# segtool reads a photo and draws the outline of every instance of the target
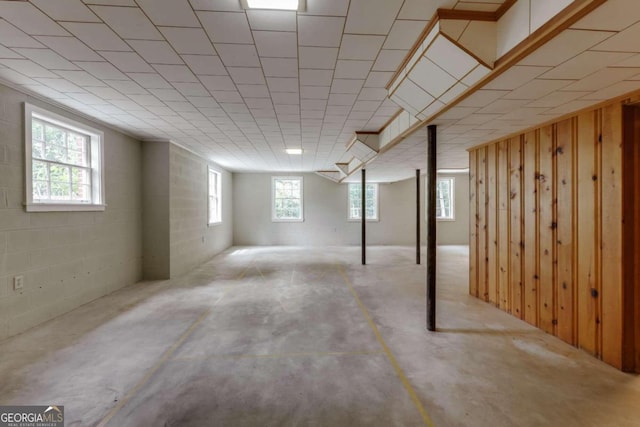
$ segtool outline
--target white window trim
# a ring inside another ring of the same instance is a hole
[[[207,172],[207,218],[208,226],[214,226],[222,224],[223,219],[222,216],[222,173],[218,170],[208,165]],[[217,185],[218,211],[218,216],[219,220],[211,222],[210,213],[210,209],[211,193],[209,185],[210,185],[210,181],[209,177],[211,172],[218,174]]]
[[[452,217],[450,218],[436,218],[437,221],[444,222],[452,222],[456,221],[455,217],[456,213],[455,206],[455,181],[456,181],[455,177],[451,177],[447,176],[448,177],[437,177],[437,180],[444,179],[450,180],[451,182],[451,207]]]
[[[366,222],[380,222],[380,199],[379,194],[380,196],[379,187],[380,187],[379,183],[367,183],[367,185],[375,185],[376,189],[376,218],[372,219],[366,219]],[[348,222],[361,222],[361,218],[350,218],[350,196],[349,185],[361,185],[361,183],[347,183],[347,218]]]
[[[106,207],[105,200],[104,151],[104,133],[92,127],[30,104],[24,102],[25,150],[25,207],[27,212],[77,211],[104,211]],[[90,204],[82,203],[59,203],[33,202],[32,154],[32,117],[35,117],[70,130],[90,136],[92,185],[92,198],[94,202]]]
[[[304,222],[304,176],[272,176],[271,201],[271,216],[272,222]],[[275,204],[275,181],[281,179],[296,179],[300,180],[301,190],[300,194],[301,212],[301,218],[297,219],[280,219],[276,217]]]

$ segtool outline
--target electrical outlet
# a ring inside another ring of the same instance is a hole
[[[14,289],[15,291],[23,289],[24,276],[15,276],[14,279]]]

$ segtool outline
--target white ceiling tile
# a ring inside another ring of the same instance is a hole
[[[545,73],[540,77],[547,79],[580,79],[585,77],[610,64],[619,62],[629,57],[634,54],[629,53],[611,52],[604,52],[586,51]]]
[[[624,52],[640,52],[637,41],[640,39],[640,22],[639,22],[611,37],[594,47],[593,50]]]
[[[365,61],[339,60],[336,65],[335,69],[334,78],[360,79],[365,79],[370,71],[373,61]]]
[[[526,100],[512,100],[498,99],[492,103],[477,111],[482,114],[506,114],[519,108],[525,105],[529,102]]]
[[[396,96],[411,106],[415,112],[420,112],[434,101],[434,97],[432,96],[423,89],[411,81],[409,80],[405,80],[400,84],[391,98],[394,100]]]
[[[110,103],[90,93],[68,93],[68,96],[84,104],[89,105],[108,105]]]
[[[638,4],[636,0],[608,0],[607,2],[588,15],[572,25],[572,28],[583,28],[603,31],[607,30],[612,31],[620,31],[639,21],[636,13],[629,13],[636,10]]]
[[[61,99],[69,98],[68,95],[63,94],[47,86],[42,85],[35,81],[34,80],[23,77],[24,81],[23,87],[27,90],[38,94],[54,100]],[[11,70],[5,69],[4,70],[0,69],[0,78],[6,78],[5,72],[16,73]],[[11,79],[15,83],[19,83],[18,81]]]
[[[406,57],[408,50],[398,50],[382,49],[379,54],[377,59],[373,67],[373,71],[391,71],[395,72]]]
[[[320,16],[300,15],[298,18],[298,45],[303,46],[330,47],[339,47],[341,42],[345,19],[341,17],[328,17]]]
[[[566,103],[582,97],[589,94],[591,92],[579,91],[581,92],[569,91],[556,91],[545,96],[531,103],[527,104],[528,107],[541,107],[554,108]]]
[[[246,13],[252,30],[283,31],[296,31],[296,12],[294,11],[257,10],[247,10]]]
[[[339,53],[339,59],[364,60],[375,60],[386,37],[382,36],[358,35],[345,34],[343,37]]]
[[[154,67],[158,73],[160,73],[167,81],[172,82],[184,82],[188,83],[195,82],[199,82],[195,76],[187,66],[181,65],[154,65]]]
[[[565,87],[564,90],[571,91],[596,91],[607,87],[622,80],[628,79],[636,74],[640,73],[640,68],[605,68],[582,79],[577,82]]]
[[[150,93],[145,89],[133,81],[127,80],[105,80],[105,82],[115,89],[126,95],[145,94]]]
[[[265,76],[272,77],[298,77],[298,62],[296,59],[278,58],[262,58],[261,60],[263,69]]]
[[[199,75],[226,75],[227,73],[223,64],[218,56],[198,55],[181,55],[185,62],[193,72]]]
[[[243,98],[247,99],[248,98],[265,98],[268,103],[271,104],[270,94],[268,89],[266,85],[262,84],[236,84],[237,88]]]
[[[341,79],[337,78],[333,80],[331,88],[331,93],[355,94],[359,93],[364,83],[364,80],[356,79]]]
[[[403,20],[396,20],[394,23],[392,28],[384,43],[383,48],[388,49],[411,49],[421,33],[427,25],[427,21]]]
[[[23,57],[17,53],[12,50],[1,45],[0,46],[0,58],[21,59],[23,59]]]
[[[243,100],[238,91],[212,91],[212,96],[220,103],[243,103]]]
[[[154,24],[159,26],[194,27],[200,27],[199,22],[187,0],[137,0],[137,4],[141,7]]]
[[[48,69],[57,70],[77,70],[78,67],[53,51],[49,49],[47,49],[13,48],[19,54]]]
[[[129,43],[140,55],[147,62],[153,64],[181,64],[183,63],[180,57],[175,52],[167,42],[163,41],[134,40],[130,40]]]
[[[210,90],[214,91],[218,90],[225,91],[230,91],[237,90],[233,82],[230,77],[226,76],[200,76],[200,80],[205,87]]]
[[[103,87],[107,85],[104,82],[94,77],[85,71],[58,71],[57,74],[61,77],[66,79],[79,86],[85,87],[86,86]]]
[[[215,55],[215,51],[209,39],[204,31],[200,28],[165,27],[159,27],[160,30],[167,40],[179,54],[213,55]]]
[[[338,48],[312,47],[299,47],[299,54],[300,68],[323,69],[333,69],[336,65],[336,61],[338,53]]]
[[[351,0],[345,30],[346,33],[357,34],[368,34],[387,35],[390,30],[399,11],[403,3],[403,0]]]
[[[17,28],[6,21],[0,18],[0,39],[2,44],[8,47],[19,47],[36,48],[43,47],[43,45],[33,38]]]
[[[371,71],[369,74],[365,82],[364,87],[382,88],[386,87],[387,84],[393,75],[393,72],[377,72]]]
[[[126,96],[120,92],[110,87],[100,87],[88,86],[84,88],[89,92],[90,92],[99,97],[105,100],[122,99],[126,99]]]
[[[69,36],[66,30],[59,25],[52,19],[38,9],[32,4],[26,2],[16,1],[2,1],[0,4],[0,16],[22,30],[24,32],[31,35],[41,35],[64,36]]]
[[[234,66],[245,67],[259,67],[260,63],[255,46],[251,44],[247,45],[237,44],[216,44],[215,46],[221,59],[225,66],[230,67]]]
[[[580,99],[587,100],[595,100],[602,101],[617,97],[631,92],[637,91],[640,87],[640,81],[622,81],[587,95]]]
[[[267,77],[267,82],[270,92],[299,92],[299,83],[297,78],[290,77],[286,78],[276,77]]]
[[[85,93],[86,91],[78,86],[64,79],[60,78],[36,78],[36,80],[43,84],[63,93]]]
[[[205,30],[209,35],[214,43],[240,43],[249,44],[254,43],[245,13],[219,12],[197,12],[199,17]]]
[[[307,8],[305,14],[314,15],[337,16],[346,16],[348,10],[349,2],[344,0],[307,0]]]
[[[517,65],[506,71],[494,80],[487,84],[483,89],[513,90],[546,72],[546,71],[550,70],[550,67],[522,66]]]
[[[454,77],[460,80],[478,65],[478,61],[470,55],[461,49],[443,36],[438,36],[432,43],[425,56]]]
[[[264,84],[265,82],[264,76],[261,68],[237,67],[230,67],[227,69],[229,74],[233,80],[236,84],[250,84],[252,85],[257,84]]]
[[[153,72],[153,70],[137,53],[131,52],[112,52],[102,51],[104,52],[99,52],[102,56],[120,70],[124,72]]]
[[[416,63],[408,78],[421,87],[434,97],[437,98],[444,94],[448,90],[457,82],[457,80],[428,59],[424,57]]]
[[[253,34],[256,46],[259,56],[264,57],[291,58],[297,58],[297,40],[296,33],[292,32],[264,31],[254,31]]]
[[[273,101],[274,105],[298,105],[300,102],[298,93],[278,92],[271,92],[271,97]]]
[[[67,59],[71,61],[102,61],[102,58],[75,37],[40,36],[36,36],[37,40]]]
[[[563,88],[574,82],[574,80],[553,80],[535,79],[504,96],[503,99],[516,99],[533,100],[538,99],[550,93]]]
[[[55,74],[43,67],[38,64],[26,59],[0,59],[0,64],[10,68],[15,71],[32,78],[39,77],[54,78],[58,77]]]
[[[57,21],[95,22],[101,22],[99,18],[86,6],[79,0],[32,0],[31,2],[51,18]]]
[[[94,50],[117,51],[131,51],[131,48],[116,34],[108,27],[104,24],[98,23],[87,23],[63,22],[62,25],[74,35]]]
[[[388,94],[386,89],[382,88],[368,88],[364,87],[360,92],[358,98],[359,100],[376,101],[381,101],[386,98]]]
[[[162,36],[157,29],[139,8],[100,6],[91,6],[92,10],[123,39],[163,40]]]
[[[330,86],[333,76],[333,70],[326,70],[304,69],[300,69],[300,84],[307,86]]]
[[[177,90],[173,89],[149,89],[149,91],[159,99],[163,101],[185,101],[185,99]]]
[[[107,62],[75,62],[75,64],[96,77],[100,79],[123,80],[128,80],[127,76],[117,69],[111,64]]]
[[[143,87],[148,89],[150,88],[154,88],[171,89],[172,87],[163,77],[158,74],[154,73],[128,73],[128,76],[139,84]]]
[[[301,86],[300,91],[300,95],[301,99],[328,99],[329,95],[330,87],[328,86]]]
[[[609,32],[576,30],[566,30],[522,60],[519,64],[521,65],[554,66],[558,65],[574,57],[576,53],[591,48],[614,34]]]
[[[195,10],[225,11],[243,11],[239,1],[235,0],[190,0],[191,4]]]
[[[353,107],[353,111],[363,111],[372,112],[377,111],[380,106],[381,102],[379,101],[365,100],[359,99],[354,103]],[[394,110],[394,114],[397,110],[397,106]],[[387,119],[385,117],[385,122]]]
[[[356,94],[341,94],[331,93],[327,105],[329,106],[333,105],[342,106],[351,106],[355,103],[357,96]]]
[[[202,84],[198,83],[173,83],[174,87],[185,97],[192,96],[201,96],[208,95],[206,89]],[[208,82],[203,81],[203,84],[206,86]],[[213,76],[205,76],[208,77],[215,77]]]
[[[458,105],[468,107],[484,107],[501,98],[510,92],[509,91],[503,90],[486,90],[482,89],[476,91],[469,96],[465,99],[461,101]]]

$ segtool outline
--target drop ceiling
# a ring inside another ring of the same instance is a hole
[[[353,157],[345,150],[356,131],[377,131],[401,110],[388,96],[387,85],[438,8],[494,12],[502,6],[503,0],[307,0],[306,12],[244,10],[238,0],[35,0],[27,1],[0,1],[0,81],[105,123],[142,139],[169,139],[234,171],[303,171],[336,170],[335,163],[350,163]],[[439,166],[450,168],[467,167],[467,148],[640,88],[640,6],[636,0],[610,0],[503,73],[470,88],[431,116],[423,116],[424,124],[438,124]],[[425,129],[421,129],[391,149],[386,150],[367,166],[377,181],[390,181],[411,177],[415,168],[425,169]],[[547,0],[519,0],[512,14],[520,13],[521,5],[551,3]],[[284,150],[291,147],[304,149],[302,156],[288,155]]]

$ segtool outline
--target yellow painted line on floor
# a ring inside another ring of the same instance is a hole
[[[424,408],[414,389],[388,346],[384,340],[379,330],[373,321],[367,309],[362,302],[352,285],[342,266],[338,265],[339,271],[347,287],[351,293],[375,335],[383,350],[393,367],[396,373],[409,395],[414,404],[420,413],[425,424],[430,427],[434,427],[433,423]]]
[[[196,329],[212,311],[212,308],[209,308],[198,317],[190,326],[173,344],[163,355],[126,395],[120,400],[116,406],[112,408],[96,427],[105,427],[110,421],[146,384],[153,376],[169,359],[184,342],[188,338],[191,336]],[[246,274],[250,267],[246,267],[242,272],[235,280],[241,280]],[[226,294],[235,286],[229,286],[224,292],[217,302],[223,299]]]
[[[228,355],[215,355],[199,357],[190,357],[186,356],[172,359],[171,362],[185,362],[222,359],[230,359],[234,360],[239,359],[275,359],[297,357],[316,357],[339,356],[350,356],[373,355],[385,354],[383,351],[354,351],[352,352],[303,352],[291,353],[269,354],[250,354]]]

